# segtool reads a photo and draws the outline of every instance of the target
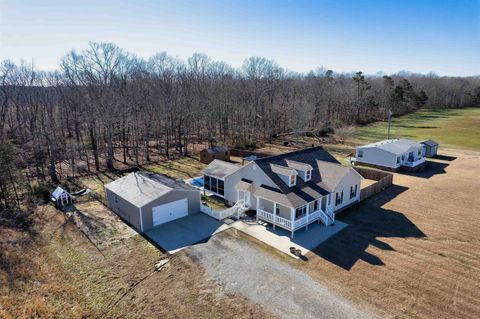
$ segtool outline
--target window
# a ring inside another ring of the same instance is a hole
[[[211,181],[210,176],[204,176],[204,188],[207,190],[211,190]]]
[[[277,204],[275,208],[275,213],[276,215],[280,215],[280,208],[278,204]]]
[[[313,211],[317,211],[318,209],[318,200],[315,200],[313,203]]]
[[[290,178],[290,186],[294,186],[296,183],[296,177],[295,175],[291,175]]]
[[[311,180],[311,176],[312,172],[311,170],[307,171],[305,173],[305,181],[307,181]]]
[[[228,152],[225,152],[225,155],[228,156]]]
[[[353,185],[355,186],[351,186],[350,189],[350,199],[354,198],[355,196],[356,198],[357,190],[357,186],[359,185]]]
[[[397,157],[396,163],[398,163],[396,164],[400,163],[400,157]]]
[[[217,184],[217,179],[213,177],[211,177],[211,191],[215,193],[218,193]]]
[[[361,158],[363,157],[363,152],[364,151],[360,150],[358,152],[358,157]]]
[[[295,218],[299,218],[305,215],[307,210],[307,206],[305,204],[304,206],[297,208],[296,207]]]
[[[343,203],[343,191],[342,189],[341,193],[338,193],[337,191],[336,196],[335,205],[337,206]]]
[[[421,150],[419,148],[418,152],[418,156],[422,155],[421,154]]]
[[[115,196],[114,200],[116,204],[117,202],[118,204],[118,199],[116,195]]]
[[[222,180],[218,180],[218,194],[224,196],[224,181]]]

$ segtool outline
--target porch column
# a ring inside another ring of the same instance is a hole
[[[307,203],[306,214],[306,219],[307,221],[306,226],[306,230],[308,230],[309,219],[310,207],[310,203]]]
[[[258,213],[259,205],[260,197],[257,197],[257,201],[256,210],[257,211],[256,216],[256,222],[258,223],[259,218],[258,217]]]
[[[276,202],[272,202],[274,203],[273,210],[273,230],[275,230],[276,216],[276,212],[277,204]]]
[[[237,190],[237,201],[241,200],[240,199],[240,192],[241,191]]]
[[[295,208],[291,208],[291,239],[293,239],[294,235],[294,224],[295,212]]]

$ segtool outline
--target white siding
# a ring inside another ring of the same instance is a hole
[[[230,205],[231,205],[237,201],[238,192],[235,187],[239,181],[243,178],[250,180],[254,182],[257,187],[263,184],[272,187],[277,188],[273,182],[254,162],[250,162],[235,172],[231,175],[225,177],[225,182],[224,186],[225,190],[225,198]],[[252,208],[256,209],[256,199],[252,194],[251,201]]]
[[[401,165],[396,163],[396,155],[392,153],[386,151],[375,147],[369,147],[363,148],[359,147],[356,151],[356,158],[357,162],[361,162],[369,164],[377,165],[386,167],[395,168],[399,167]],[[359,152],[362,151],[364,156],[359,157]]]
[[[332,198],[333,210],[336,211],[341,209],[355,202],[359,201],[360,197],[360,188],[362,177],[354,171],[350,171],[342,180],[335,190],[332,194]],[[343,189],[343,200],[341,204],[335,206],[336,193],[340,193]],[[350,192],[351,186],[355,187],[357,184],[357,189],[356,196],[350,199]]]

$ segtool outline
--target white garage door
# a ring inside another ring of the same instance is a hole
[[[153,227],[188,215],[188,199],[182,199],[172,202],[151,208],[152,209]]]

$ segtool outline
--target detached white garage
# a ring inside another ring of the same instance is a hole
[[[136,173],[132,173],[105,185],[106,195],[109,207],[116,213],[139,231],[144,232],[152,228],[171,221],[177,219],[200,212],[200,199],[201,195],[199,190],[181,181],[173,180],[165,176],[157,174]]]

